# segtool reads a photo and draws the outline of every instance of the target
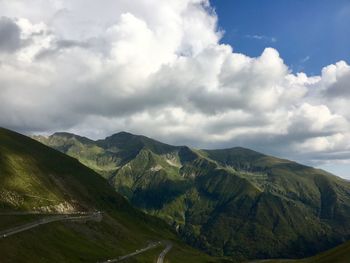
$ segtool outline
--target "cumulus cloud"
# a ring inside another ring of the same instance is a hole
[[[322,70],[322,79],[325,90],[326,96],[336,97],[340,98],[345,97],[349,98],[350,96],[349,79],[350,81],[350,66],[344,61],[340,61],[334,65],[330,65],[326,67]]]
[[[140,0],[136,3],[125,0],[118,1],[106,0],[103,5],[92,0],[34,0],[30,5],[24,0],[9,1],[0,0],[0,125],[28,133],[49,133],[59,130],[66,130],[97,138],[122,130],[143,134],[171,143],[182,144],[208,148],[240,145],[313,164],[336,160],[350,160],[349,130],[350,110],[348,106],[349,98],[350,66],[344,61],[325,67],[319,76],[310,77],[303,73],[293,74],[275,49],[267,47],[259,57],[252,57],[234,52],[234,47],[219,43],[223,33],[217,27],[217,16],[207,0],[190,0],[170,1]]]

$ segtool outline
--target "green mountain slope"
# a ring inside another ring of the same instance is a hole
[[[167,224],[156,218],[147,215],[135,209],[100,176],[74,159],[25,136],[0,128],[0,231],[44,217],[46,213],[56,213],[54,214],[102,211],[104,216],[101,222],[88,221],[84,222],[58,222],[40,226],[15,235],[0,239],[0,262],[97,262],[127,254],[144,247],[151,241],[170,240],[174,243],[174,248],[166,259],[170,262],[218,262],[212,258],[196,251],[181,243]],[[159,248],[129,260],[129,262],[153,262],[161,252]],[[13,212],[34,212],[39,214],[18,215]],[[83,142],[89,144],[88,140]]]
[[[289,161],[268,156],[243,148],[236,148],[220,150],[195,150],[185,146],[177,147],[164,144],[145,137],[124,133],[119,133],[103,140],[93,141],[70,134],[55,134],[47,138],[41,136],[37,139],[78,159],[104,176],[116,190],[125,196],[136,206],[151,214],[162,218],[175,228],[188,243],[214,255],[225,255],[236,259],[253,258],[293,258],[309,256],[332,247],[349,239],[350,233],[350,183],[323,171]]]
[[[302,260],[302,262],[309,263],[326,263],[330,262],[337,263],[345,263],[350,262],[350,242],[345,242],[347,243],[343,244],[325,252],[313,257]]]
[[[287,262],[303,263],[346,263],[350,262],[350,242],[347,242],[343,244],[312,257],[307,258],[298,260],[284,260],[280,259],[276,260],[272,260],[254,261],[254,263],[264,262],[265,263],[289,263]]]

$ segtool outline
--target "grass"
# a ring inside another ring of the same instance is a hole
[[[41,219],[46,217],[42,215],[0,215],[0,232],[4,230],[18,226]]]
[[[296,263],[346,263],[350,262],[350,242],[347,242],[334,248],[319,254],[315,256],[303,259],[295,260],[270,260],[262,261],[260,262],[269,263],[289,263],[287,262]]]
[[[176,244],[175,249],[179,249],[193,262],[200,262],[198,255],[207,256],[190,248],[179,241],[176,235],[167,224],[157,218],[145,214],[135,209],[100,176],[74,159],[24,136],[4,129],[0,129],[0,212],[19,211],[40,211],[44,209],[54,212],[68,212],[60,205],[65,204],[75,211],[104,211],[103,222],[59,222],[47,224],[0,240],[0,262],[95,262],[124,255],[146,246],[150,241],[171,240]],[[0,226],[6,227],[29,222],[38,217],[34,216],[0,216]],[[154,258],[154,252],[132,259],[135,262],[146,262]],[[176,257],[169,257],[169,262],[175,263],[180,262]]]

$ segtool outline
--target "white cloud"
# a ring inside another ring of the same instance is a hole
[[[332,160],[350,160],[349,131],[350,110],[348,106],[349,96],[350,67],[344,61],[325,67],[320,76],[310,77],[303,73],[292,74],[276,50],[268,47],[260,56],[254,58],[234,52],[232,47],[219,43],[222,33],[217,28],[217,18],[207,0],[186,0],[172,1],[140,0],[135,3],[127,0],[117,1],[108,0],[102,5],[94,0],[35,0],[30,2],[19,0],[0,0],[0,12],[5,30],[17,44],[16,48],[0,53],[0,125],[29,133],[67,130],[93,137],[102,137],[121,130],[125,130],[154,137],[171,143],[188,144],[201,147],[228,147],[239,145],[308,162],[322,162]]]

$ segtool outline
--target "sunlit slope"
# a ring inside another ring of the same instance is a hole
[[[110,209],[116,207],[131,209],[125,200],[119,195],[114,193],[105,180],[98,176],[88,168],[82,165],[76,160],[43,145],[27,137],[6,130],[0,129],[0,163],[1,175],[0,179],[1,185],[1,210],[16,209],[51,211],[65,211],[69,212],[95,210],[101,208]]]
[[[0,240],[0,262],[96,262],[126,254],[146,246],[150,241],[171,240],[174,244],[173,256],[168,258],[169,262],[185,262],[178,255],[184,256],[190,262],[215,262],[213,259],[186,246],[181,243],[167,225],[158,219],[137,211],[100,176],[74,159],[25,136],[0,128],[0,220],[1,230],[37,219],[40,215],[27,216],[5,215],[15,211],[33,211],[43,213],[69,213],[99,211],[103,212],[103,222],[60,222],[44,225]],[[129,260],[132,262],[152,262],[157,256],[159,248]]]
[[[348,182],[323,171],[288,161],[265,155],[243,148],[236,148],[220,150],[197,150],[184,146],[178,147],[161,143],[143,136],[138,136],[123,132],[99,141],[93,141],[71,134],[56,134],[47,138],[41,137],[40,140],[77,158],[101,173],[115,189],[126,197],[136,206],[149,213],[164,219],[177,230],[188,243],[214,255],[225,255],[236,259],[281,257],[292,258],[309,256],[333,247],[350,238],[350,186]],[[55,145],[51,141],[61,142]],[[97,148],[99,153],[94,155]]]

